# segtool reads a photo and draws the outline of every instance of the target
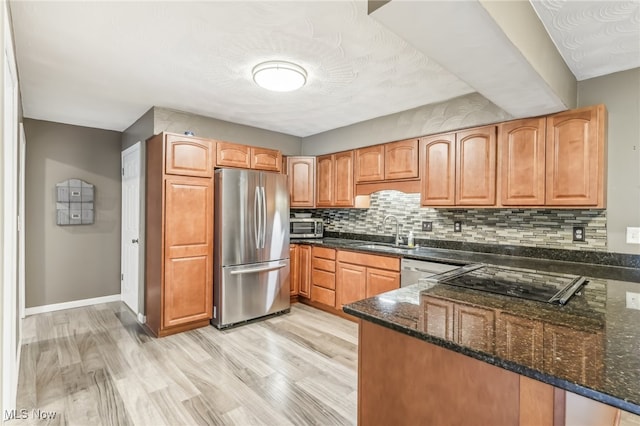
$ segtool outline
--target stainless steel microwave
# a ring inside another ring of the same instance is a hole
[[[301,238],[323,238],[323,220],[319,218],[298,218],[292,217],[290,220],[290,239]]]

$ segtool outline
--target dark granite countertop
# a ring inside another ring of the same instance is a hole
[[[640,311],[626,308],[626,292],[640,293],[640,269],[598,264],[564,261],[427,247],[417,249],[361,248],[370,241],[334,238],[320,240],[291,241],[384,255],[462,265],[476,262],[581,275],[587,277],[588,284],[564,306],[541,303],[440,284],[422,282],[344,306],[344,312],[394,330],[575,393],[622,409],[640,415]],[[473,333],[467,342],[456,341],[455,331],[449,336],[442,335],[442,327],[431,327],[433,316],[428,309],[433,302],[458,307],[476,309],[489,315],[493,329],[485,333]],[[515,324],[511,336],[515,338],[507,348],[506,328]],[[528,344],[521,344],[529,338],[533,340]]]

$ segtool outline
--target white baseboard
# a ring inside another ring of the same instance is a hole
[[[113,295],[86,299],[73,301],[27,308],[25,310],[25,315],[27,316],[36,314],[49,312],[80,307],[93,305],[97,304],[113,302],[121,300],[121,294],[117,294]]]
[[[139,323],[144,324],[146,323],[146,316],[141,313],[138,313],[137,315],[137,319]]]

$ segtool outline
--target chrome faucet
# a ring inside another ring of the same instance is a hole
[[[395,243],[393,243],[397,246],[401,244],[402,243],[402,239],[400,236],[400,228],[399,221],[397,217],[393,215],[386,215],[383,221],[383,226],[385,226],[388,219],[394,219],[396,223],[396,228]]]

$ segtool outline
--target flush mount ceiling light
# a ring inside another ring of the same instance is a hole
[[[258,64],[254,67],[252,71],[254,81],[260,86],[268,90],[282,92],[294,91],[300,88],[306,83],[307,73],[303,68],[293,63],[282,61],[269,61]]]

